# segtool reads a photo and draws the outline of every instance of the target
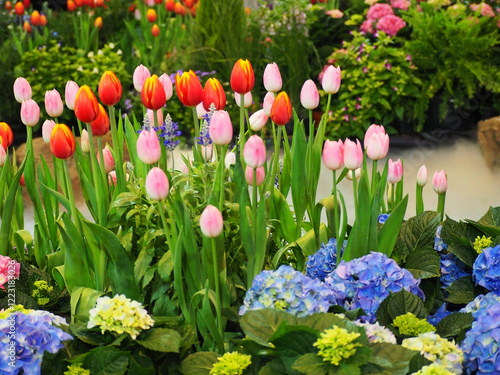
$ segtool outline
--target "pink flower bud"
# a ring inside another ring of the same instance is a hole
[[[365,149],[368,157],[373,160],[379,160],[385,158],[387,155],[389,147],[389,136],[385,133],[378,132],[371,135],[371,136],[365,144]]]
[[[161,156],[161,148],[159,140],[156,131],[152,129],[143,129],[140,133],[136,145],[137,154],[140,160],[146,164],[153,164],[159,161]]]
[[[203,101],[196,106],[196,110],[198,119],[202,120],[204,116],[208,113],[207,110],[205,110],[203,103]]]
[[[4,148],[0,144],[0,167],[3,167],[5,165],[7,157],[7,154]]]
[[[48,120],[45,120],[42,126],[42,137],[45,143],[50,143],[50,140],[53,128],[57,124],[52,120],[46,119]]]
[[[104,162],[104,169],[106,173],[110,173],[114,168],[115,167],[115,163],[114,158],[112,152],[107,145],[102,151],[103,158]],[[98,151],[97,156],[97,160],[100,165],[101,163],[100,158],[100,154]]]
[[[373,124],[366,130],[364,138],[364,146],[365,150],[367,149],[367,145],[370,139],[374,134],[379,133],[386,134],[385,129],[382,125],[379,125]]]
[[[213,145],[211,144],[207,144],[209,145],[200,145],[200,152],[205,162],[210,162],[213,156]]]
[[[163,123],[163,108],[159,108],[161,109],[155,111],[150,109],[148,109],[146,110],[146,114],[148,117],[150,126],[153,127],[155,126],[154,117],[155,113],[156,113],[158,124],[158,126],[161,126]]]
[[[351,139],[346,139],[344,143],[344,164],[347,169],[351,170],[355,170],[361,167],[363,160],[363,153],[360,142],[356,138],[356,142],[349,140]]]
[[[273,92],[274,93],[280,91],[282,87],[282,80],[278,65],[275,62],[267,64],[263,76],[263,81],[265,89],[269,92]]]
[[[157,167],[153,167],[146,176],[145,185],[146,192],[149,197],[154,200],[162,200],[168,196],[169,192],[169,181],[167,176],[163,170]]]
[[[230,117],[228,112],[224,110],[214,111],[210,121],[209,132],[210,137],[215,145],[226,145],[230,143],[232,139],[233,135],[233,128]]]
[[[262,139],[257,135],[252,135],[247,141],[244,146],[243,155],[245,163],[249,166],[253,168],[257,168],[263,166],[266,160],[266,148],[264,143]]]
[[[313,80],[309,79],[309,80],[305,81],[302,87],[300,95],[300,100],[302,105],[305,109],[312,110],[318,107],[320,101],[319,92],[316,85]]]
[[[144,85],[144,83],[147,78],[151,77],[150,71],[145,66],[141,64],[134,70],[133,77],[133,84],[135,89],[140,93],[141,93]]]
[[[270,116],[271,110],[272,107],[275,99],[275,95],[271,92],[268,92],[265,96],[263,102],[263,107],[264,113],[268,116]]]
[[[17,102],[21,103],[32,98],[32,89],[29,83],[26,79],[22,77],[18,77],[15,81],[13,86],[14,94],[15,98]]]
[[[21,105],[21,112],[20,110],[21,121],[27,126],[34,127],[38,123],[40,116],[40,109],[37,103],[33,99],[29,99],[22,102]]]
[[[340,67],[335,67],[331,64],[325,71],[322,78],[322,87],[325,92],[329,94],[334,94],[338,92],[340,87],[341,81],[341,71]]]
[[[342,168],[344,164],[344,145],[341,140],[337,141],[332,141],[326,140],[324,144],[322,156],[325,165],[329,170],[335,171]]]
[[[65,100],[66,106],[71,110],[75,109],[74,108],[75,99],[77,92],[78,94],[79,87],[77,83],[73,81],[67,81],[65,88]]]
[[[254,131],[258,131],[262,129],[266,124],[269,118],[269,116],[265,114],[265,112],[262,108],[254,113],[249,117],[249,124],[250,128]]]
[[[171,80],[169,76],[165,73],[163,73],[159,78],[159,79],[162,84],[163,85],[166,96],[166,100],[169,100],[173,95],[173,85]]]
[[[246,166],[245,173],[245,179],[247,183],[247,184],[252,185],[254,184],[254,173],[256,173],[256,186],[260,186],[264,181],[265,177],[265,172],[264,167],[252,168],[250,166]]]
[[[403,173],[403,168],[400,159],[394,162],[392,159],[389,159],[388,164],[388,169],[387,182],[393,184],[397,183],[398,182],[402,179]]]
[[[223,229],[223,218],[221,213],[218,208],[212,205],[208,205],[203,211],[200,217],[200,228],[204,236],[209,238],[213,238],[218,237],[222,233]]]
[[[90,148],[89,135],[87,130],[85,129],[83,129],[80,136],[80,145],[82,152],[87,153],[91,152],[90,151]]]
[[[64,105],[61,98],[59,92],[55,89],[48,91],[46,91],[45,96],[45,108],[48,115],[52,117],[59,117],[63,113]]]
[[[247,108],[251,106],[253,101],[253,100],[251,92],[248,92],[244,94],[244,107]],[[240,94],[235,92],[234,95],[236,104],[239,106],[241,105],[241,96]]]
[[[433,179],[433,187],[434,191],[438,194],[444,194],[447,190],[448,185],[447,181],[447,177],[443,169],[439,173],[437,170],[434,174]]]
[[[108,184],[111,186],[116,186],[117,180],[116,172],[117,171],[113,170],[112,171],[108,173]]]
[[[236,164],[236,154],[233,152],[229,152],[226,154],[225,161],[225,166],[228,170],[231,166]]]
[[[422,165],[419,170],[417,174],[417,182],[418,186],[423,187],[426,185],[428,177],[428,174],[427,169],[425,165]]]

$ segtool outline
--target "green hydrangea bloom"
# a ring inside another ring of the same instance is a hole
[[[75,364],[68,366],[67,371],[64,372],[64,375],[91,375],[91,374],[90,370],[82,368],[80,363],[76,364]]]
[[[442,365],[437,363],[433,363],[433,364],[426,366],[422,367],[418,372],[413,373],[413,375],[454,375],[454,372],[449,371],[447,368],[442,366]]]
[[[48,284],[45,280],[38,280],[33,283],[36,289],[34,289],[31,296],[37,300],[37,304],[41,306],[48,304],[50,300],[50,294],[53,292],[54,288]]]
[[[210,371],[210,375],[242,375],[244,370],[251,364],[251,355],[242,354],[237,352],[229,352],[218,358],[218,362],[215,363]]]
[[[25,309],[24,306],[19,304],[20,305],[13,305],[6,309],[1,310],[0,313],[0,320],[7,319],[10,315],[11,314],[17,312],[21,312],[25,314],[27,314],[35,310],[29,309]]]
[[[416,317],[413,313],[409,312],[405,314],[397,316],[394,320],[392,324],[399,329],[399,333],[403,335],[412,336],[417,336],[422,333],[435,331],[435,327],[425,320]]]
[[[490,247],[491,243],[492,245],[492,241],[491,237],[488,237],[483,235],[482,237],[478,236],[476,238],[473,244],[474,249],[478,254],[482,253],[485,248]]]
[[[334,326],[332,328],[324,331],[320,334],[320,337],[313,345],[319,349],[318,355],[322,357],[324,361],[330,362],[334,365],[339,365],[342,360],[350,357],[356,353],[357,347],[361,346],[360,342],[354,342],[360,335],[360,333],[354,332],[349,332],[347,329]]]

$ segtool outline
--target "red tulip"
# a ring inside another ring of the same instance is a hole
[[[76,143],[74,135],[68,126],[64,124],[56,124],[53,129],[50,140],[50,148],[53,155],[60,159],[67,159],[73,155],[76,149]]]
[[[99,115],[99,105],[97,99],[91,89],[86,85],[81,86],[76,95],[74,103],[74,110],[76,118],[79,120],[86,123],[90,123],[95,120],[96,120]]]
[[[12,2],[10,1],[6,1],[4,7],[6,10],[10,12],[12,9]]]
[[[270,116],[272,121],[277,125],[283,125],[287,124],[290,120],[292,116],[292,107],[290,99],[286,92],[282,91],[276,97],[271,108]]]
[[[214,104],[216,110],[221,110],[225,108],[226,102],[226,95],[223,87],[219,80],[215,78],[209,78],[205,84],[204,92],[203,105],[205,110],[209,111],[211,104]]]
[[[92,134],[95,136],[103,136],[108,133],[108,132],[110,128],[110,122],[108,114],[104,107],[100,104],[98,104],[99,110],[99,114],[97,118],[93,121],[91,123]]]
[[[240,94],[244,94],[251,91],[253,89],[255,82],[255,77],[252,65],[248,60],[239,59],[235,64],[232,71],[230,79],[230,83],[232,90]]]
[[[13,133],[9,125],[5,122],[0,122],[0,135],[3,139],[3,145],[6,150],[13,142],[13,138],[14,139]]]
[[[154,37],[158,37],[160,34],[160,29],[158,25],[156,24],[154,24],[151,29],[151,33]]]
[[[67,3],[67,10],[71,12],[75,11],[77,7],[74,1],[70,0],[68,0]]]
[[[36,10],[35,10],[31,13],[30,20],[31,24],[34,26],[40,26],[40,13]]]
[[[199,79],[193,71],[189,70],[188,72],[184,72],[180,76],[177,72],[176,79],[176,90],[178,97],[182,104],[189,107],[194,107],[203,101],[204,95],[204,91]]]
[[[148,109],[157,110],[163,107],[166,103],[166,96],[165,91],[157,75],[153,75],[145,79],[144,85],[141,92],[141,99],[144,106]]]
[[[175,0],[166,0],[165,5],[166,10],[172,12],[174,11],[175,5]]]
[[[104,104],[108,106],[113,106],[118,103],[121,99],[122,95],[122,86],[120,81],[113,71],[107,71],[103,73],[100,79],[98,87],[98,93],[100,101]]]
[[[14,12],[15,10],[16,15],[21,16],[23,15],[25,11],[25,7],[22,2],[17,2],[14,7]]]
[[[147,10],[146,15],[147,20],[151,23],[152,23],[156,22],[157,18],[157,14],[155,10],[151,8]]]

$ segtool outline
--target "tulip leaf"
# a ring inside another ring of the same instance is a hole
[[[307,143],[303,123],[299,121],[295,113],[294,122],[295,126],[293,134],[291,150],[292,154],[291,186],[293,207],[296,219],[298,223],[301,223],[306,209],[307,201],[307,192],[304,183],[306,180],[306,169],[304,163],[306,159],[306,153]]]
[[[408,194],[398,204],[392,211],[385,223],[382,226],[378,234],[378,247],[379,251],[385,254],[390,257],[393,251],[400,232],[401,226],[403,222],[408,202]]]

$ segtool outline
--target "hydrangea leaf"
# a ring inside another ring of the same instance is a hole
[[[415,295],[405,290],[402,290],[394,294],[392,294],[383,301],[377,311],[376,316],[379,323],[391,329],[391,326],[393,319],[400,315],[403,315],[410,312],[419,318],[427,318],[428,313],[422,300]]]
[[[477,255],[477,253],[471,244],[477,236],[483,233],[472,226],[462,222],[457,222],[449,218],[447,218],[443,224],[441,235],[443,239],[448,246],[448,251],[452,253],[456,256],[463,262],[471,268]]]
[[[150,358],[143,355],[137,354],[132,356],[130,359],[130,366],[127,375],[155,375],[155,370],[154,365]]]
[[[122,375],[126,373],[129,362],[130,353],[119,350],[113,347],[99,347],[90,351],[83,362],[83,366],[91,371],[92,374],[99,375]]]
[[[405,268],[411,272],[415,278],[423,279],[427,278],[438,277],[440,276],[440,261],[439,254],[435,250],[426,248],[420,248],[410,253],[406,259]]]
[[[449,315],[440,320],[436,327],[437,332],[440,336],[445,338],[458,336],[463,331],[470,328],[472,324],[473,319],[472,314],[468,313],[463,313],[457,312]]]
[[[163,328],[154,328],[146,331],[141,334],[136,340],[140,345],[148,349],[161,352],[172,352],[179,353],[179,349],[181,344],[181,338],[180,334],[176,331],[171,329]]]
[[[324,375],[329,374],[329,370],[332,366],[326,362],[323,361],[319,356],[314,353],[309,353],[302,356],[297,359],[292,367],[293,369],[298,371],[306,375]]]
[[[284,320],[269,341],[274,345],[282,357],[291,357],[295,359],[304,354],[314,351],[314,343],[318,338],[318,334],[316,330],[304,325],[288,325]]]
[[[336,314],[326,313],[316,313],[304,317],[298,318],[298,324],[309,327],[315,330],[322,331],[340,323],[343,319]]]
[[[265,366],[261,368],[258,374],[261,375],[293,375],[300,374],[300,372],[298,372],[292,369],[286,367],[280,359],[274,359],[266,364]]]
[[[479,293],[476,293],[474,285],[472,280],[470,276],[465,276],[455,281],[451,286],[446,289],[449,294],[445,301],[457,304],[466,304],[472,301]]]
[[[217,353],[209,352],[198,352],[188,356],[181,364],[180,368],[180,372],[185,375],[209,375],[211,369],[216,361],[217,362],[219,356]]]
[[[377,343],[372,345],[373,354],[369,361],[372,364],[376,365],[378,368],[377,374],[398,375],[405,375],[409,372],[410,360],[417,354],[413,351],[398,345],[387,343]]]
[[[265,346],[269,346],[270,339],[278,329],[281,324],[285,321],[291,325],[297,324],[297,318],[294,316],[285,312],[275,309],[261,309],[257,310],[251,310],[246,312],[240,320],[241,328],[247,337]]]

